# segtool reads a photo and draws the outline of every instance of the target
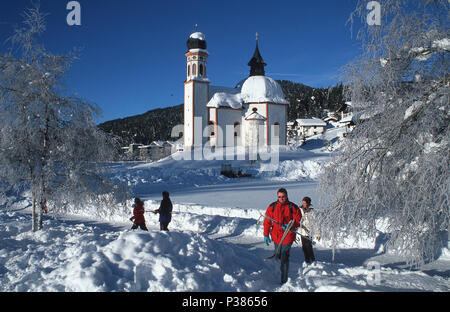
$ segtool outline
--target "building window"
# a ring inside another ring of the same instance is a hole
[[[190,65],[188,65],[187,72],[188,78],[190,75]]]
[[[199,75],[202,76],[203,76],[203,64],[200,64],[199,67]]]
[[[195,76],[197,71],[196,68],[196,64],[193,64],[192,69],[192,75]]]
[[[277,122],[275,122],[274,125],[274,136],[279,136],[280,134],[280,124]]]
[[[240,137],[240,124],[239,122],[235,122],[234,125],[234,136],[236,137]]]
[[[215,135],[214,130],[214,123],[213,121],[209,121],[208,123],[208,127],[209,137],[213,137]]]

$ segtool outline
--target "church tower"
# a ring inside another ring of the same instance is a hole
[[[187,42],[188,51],[185,55],[187,59],[186,70],[186,80],[184,83],[184,150],[191,150],[195,147],[200,147],[206,142],[206,138],[203,138],[203,130],[207,124],[208,117],[206,105],[209,99],[209,80],[206,75],[207,71],[207,59],[209,54],[206,48],[206,42],[204,34],[198,31],[191,34]]]
[[[258,44],[258,33],[256,33],[256,46],[254,54],[250,61],[249,60],[248,66],[250,66],[250,75],[248,76],[265,76],[265,72],[264,68],[267,64],[264,61],[259,51]]]

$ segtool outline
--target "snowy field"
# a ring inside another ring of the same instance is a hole
[[[261,213],[276,199],[276,189],[284,186],[288,191],[290,200],[299,204],[303,196],[311,196],[313,204],[318,202],[316,190],[318,169],[329,157],[329,152],[317,137],[299,149],[283,150],[280,154],[280,164],[276,171],[263,171],[259,164],[251,164],[246,161],[231,161],[233,167],[252,174],[252,178],[230,179],[220,175],[220,165],[225,161],[178,161],[167,159],[151,164],[141,163],[113,164],[113,178],[128,183],[135,195],[144,199],[146,211],[158,208],[162,190],[169,190],[174,207],[173,220],[169,226],[170,232],[160,232],[157,215],[145,213],[149,232],[131,230],[132,198],[128,201],[127,209],[103,219],[94,217],[93,207],[80,207],[70,215],[56,217],[51,215],[44,217],[44,231],[31,232],[30,205],[25,193],[23,198],[0,199],[0,239],[0,291],[144,291],[175,292],[194,291],[208,292],[227,291],[233,292],[386,291],[450,291],[450,251],[443,248],[440,258],[418,270],[409,269],[401,257],[384,252],[382,232],[375,241],[360,237],[350,237],[339,246],[333,262],[332,252],[326,242],[320,241],[314,247],[317,263],[303,268],[303,254],[300,245],[294,244],[291,253],[288,283],[280,285],[279,263],[273,259],[265,259],[273,253],[273,246],[266,246],[263,242]],[[14,203],[4,210],[7,201]]]

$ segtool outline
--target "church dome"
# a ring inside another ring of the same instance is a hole
[[[269,102],[283,104],[290,104],[285,98],[281,88],[279,84],[273,79],[269,77],[263,76],[251,76],[246,79],[242,86],[241,95],[245,103]]]
[[[206,49],[206,38],[204,34],[200,32],[196,32],[192,33],[187,41],[187,46],[188,50],[195,49]]]

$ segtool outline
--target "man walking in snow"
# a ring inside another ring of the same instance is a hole
[[[270,204],[266,211],[266,217],[264,220],[264,240],[267,245],[271,243],[270,236],[271,236],[275,246],[275,256],[280,260],[281,280],[281,284],[286,283],[288,278],[289,260],[290,251],[292,244],[295,240],[296,234],[293,232],[299,227],[301,218],[301,213],[297,205],[289,201],[286,189],[280,188],[277,193],[278,200],[274,203]],[[294,220],[291,230],[287,234],[284,239],[282,239],[288,225],[291,220]]]

